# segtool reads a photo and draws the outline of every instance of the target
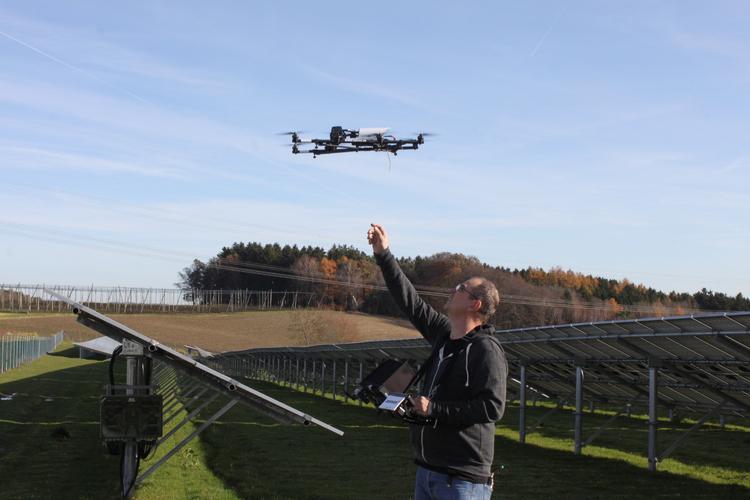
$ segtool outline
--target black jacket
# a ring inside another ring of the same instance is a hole
[[[438,353],[434,363],[425,376],[421,394],[431,398],[430,415],[436,420],[434,425],[411,425],[411,436],[416,462],[427,468],[477,482],[489,477],[494,454],[494,423],[502,417],[505,407],[507,363],[501,344],[493,334],[495,329],[489,325],[483,325],[464,336],[453,354],[447,354],[443,348],[449,338],[451,329],[449,319],[424,302],[403,273],[391,252],[387,249],[376,257],[391,295],[416,328]]]

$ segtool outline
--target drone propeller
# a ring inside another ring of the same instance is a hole
[[[419,133],[417,136],[417,140],[419,144],[423,144],[424,142],[424,138],[427,137],[433,137],[438,135],[439,134],[431,133]]]
[[[302,131],[298,131],[296,132],[286,132],[275,134],[278,135],[288,135],[292,137],[292,143],[296,143],[300,142],[299,135],[299,134],[303,134],[307,132]]]

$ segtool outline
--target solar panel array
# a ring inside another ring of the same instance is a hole
[[[130,498],[133,485],[142,481],[235,404],[240,402],[280,422],[290,424],[296,421],[305,425],[315,424],[338,435],[344,435],[342,431],[270,397],[192,359],[75,301],[51,291],[44,290],[48,294],[71,307],[79,323],[122,345],[128,343],[140,348],[140,352],[122,353],[127,359],[127,385],[108,386],[126,391],[124,395],[134,404],[126,410],[119,409],[115,412],[117,431],[125,434],[142,422],[150,422],[151,408],[161,414],[162,419],[168,420],[184,412],[187,416],[165,436],[158,440],[158,444],[163,443],[185,424],[197,416],[199,412],[221,395],[228,396],[229,402],[207,419],[191,434],[180,442],[142,474],[137,476],[141,453],[138,449],[138,442],[147,440],[142,435],[130,434],[126,437],[118,435],[116,439],[123,441],[120,472],[123,498]],[[154,376],[161,379],[160,386],[139,384],[138,373],[146,370],[145,358],[155,362]],[[165,409],[160,402],[143,411],[146,397],[168,393],[171,404]],[[206,393],[210,393],[195,410],[189,407]]]
[[[568,397],[576,390],[576,368],[582,367],[584,376],[583,399],[595,403],[621,403],[648,404],[651,369],[658,369],[658,405],[666,408],[699,411],[722,404],[722,413],[750,416],[750,312],[588,323],[497,331],[510,363],[509,388],[520,393],[521,366],[525,367],[526,385],[536,396],[554,398]],[[367,371],[387,357],[420,364],[429,356],[429,345],[421,338],[320,345],[301,347],[264,348],[225,353],[209,358],[215,363],[224,360],[285,358],[291,367],[295,360],[348,363],[362,363]]]
[[[658,369],[658,406],[694,411],[703,408],[713,408],[723,401],[722,412],[750,416],[750,313],[729,313],[712,315],[607,322],[509,330],[499,333],[510,361],[527,366],[527,384],[534,389],[555,396],[567,395],[576,388],[576,366],[582,366],[584,373],[584,399],[595,402],[624,402],[631,401],[648,403],[651,369]]]

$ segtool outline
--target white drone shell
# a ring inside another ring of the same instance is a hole
[[[380,135],[384,134],[390,130],[390,127],[372,127],[370,128],[359,128],[358,133],[359,137],[370,136]]]

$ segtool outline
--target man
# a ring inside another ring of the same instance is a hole
[[[492,283],[482,278],[471,278],[454,288],[445,305],[445,314],[440,314],[422,300],[401,270],[389,249],[387,233],[380,224],[371,224],[368,237],[389,290],[397,304],[432,347],[420,394],[415,400],[414,413],[434,419],[434,423],[427,425],[411,424],[411,439],[418,467],[414,500],[473,499],[489,500],[492,490],[491,466],[494,454],[494,423],[502,417],[505,406],[507,364],[502,346],[494,336],[494,328],[484,323],[494,312],[499,301],[499,294]]]

